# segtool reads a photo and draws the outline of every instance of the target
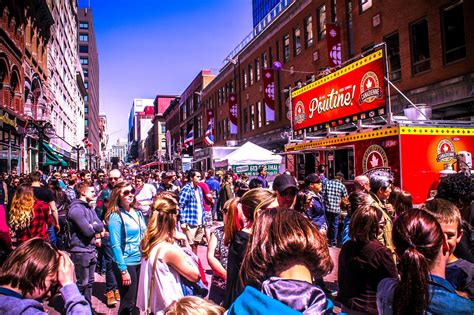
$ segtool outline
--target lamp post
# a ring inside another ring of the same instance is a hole
[[[38,121],[30,120],[29,121],[26,129],[26,133],[30,135],[34,135],[38,136],[38,168],[42,171],[44,158],[43,149],[43,141],[47,138],[53,138],[56,134],[54,128],[50,122],[43,121],[37,120]]]
[[[79,164],[80,158],[80,154],[83,154],[85,152],[84,148],[80,145],[79,144],[77,145],[73,147],[72,146],[72,150],[76,151],[77,157],[77,169],[79,172],[80,168],[80,162]]]

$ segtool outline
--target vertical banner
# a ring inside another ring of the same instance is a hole
[[[230,133],[233,134],[237,134],[238,118],[238,112],[237,95],[234,93],[230,93],[228,102],[229,104],[229,111],[230,129]]]
[[[206,112],[206,118],[207,122],[208,122],[214,119],[214,113],[212,109],[208,109]]]
[[[166,160],[170,161],[172,158],[172,146],[170,130],[167,130],[166,133],[166,149],[167,147],[168,159]]]
[[[340,27],[338,24],[328,23],[326,24],[327,44],[328,57],[329,63],[329,67],[333,67],[340,66],[342,63],[341,49],[342,51],[341,42]]]
[[[266,121],[275,121],[275,77],[273,69],[263,69],[263,87]]]

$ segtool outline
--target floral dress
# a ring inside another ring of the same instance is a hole
[[[216,248],[214,253],[214,257],[219,260],[225,270],[227,269],[228,257],[228,246],[224,246],[224,227],[222,226],[216,228],[212,233],[216,236],[217,242]],[[212,286],[216,286],[220,288],[225,290],[226,286],[226,281],[222,278],[213,274],[211,284]]]

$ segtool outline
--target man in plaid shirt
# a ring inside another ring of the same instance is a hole
[[[193,252],[197,254],[197,245],[203,240],[204,234],[204,215],[205,215],[203,203],[203,194],[201,188],[197,185],[201,178],[200,172],[192,169],[188,171],[188,182],[182,189],[179,195],[179,219],[181,228],[186,235],[190,244],[192,245]]]
[[[339,218],[341,210],[341,201],[348,197],[347,189],[342,182],[344,175],[341,173],[337,173],[335,178],[327,181],[323,187],[323,191],[325,196],[326,216],[328,227],[328,236],[329,246],[335,246],[337,242],[338,230]]]

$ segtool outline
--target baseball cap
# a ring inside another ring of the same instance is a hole
[[[290,175],[286,174],[282,174],[278,176],[274,179],[273,186],[273,190],[277,191],[281,193],[287,189],[289,188],[293,188],[297,189],[297,184],[295,178]]]
[[[305,182],[307,185],[315,183],[320,183],[321,181],[321,180],[320,176],[314,173],[311,173],[313,174],[309,174],[305,179]]]

